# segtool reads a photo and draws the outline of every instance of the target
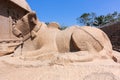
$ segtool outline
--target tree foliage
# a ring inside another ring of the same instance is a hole
[[[83,14],[79,17],[77,18],[78,22],[84,24],[88,26],[91,26],[94,21],[94,19],[96,16],[96,14],[94,13],[85,13]]]
[[[61,25],[60,28],[60,30],[65,30],[68,26]],[[51,23],[49,22],[45,22],[46,25],[49,25]]]
[[[62,26],[61,25],[60,30],[65,30],[68,26]]]
[[[119,21],[120,21],[120,13],[116,12],[110,13],[106,15],[102,15],[96,16],[96,14],[92,12],[93,13],[85,13],[81,15],[81,16],[77,18],[77,21],[81,24],[88,26],[96,26],[97,27],[102,26],[109,23],[113,23]]]

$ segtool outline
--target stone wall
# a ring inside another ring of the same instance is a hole
[[[106,25],[100,28],[101,29],[107,34],[110,39],[113,46],[113,49],[119,51],[120,53],[120,22],[114,22],[116,23]]]
[[[3,39],[1,40],[6,39],[15,39],[17,38],[13,35],[12,30],[12,29],[15,24],[16,22],[17,24],[17,20],[18,20],[24,16],[24,15],[28,13],[26,10],[20,7],[12,2],[5,0],[0,0],[0,21],[1,19],[0,24],[0,31],[1,29],[0,34],[0,40]]]

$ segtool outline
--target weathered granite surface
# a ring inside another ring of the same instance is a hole
[[[9,56],[5,56],[0,58],[0,80],[120,80],[120,63],[115,63],[113,60],[109,59],[102,60],[96,59],[95,61],[87,62],[82,62],[66,63],[64,65],[64,62],[60,64],[58,63],[52,64],[51,65],[49,60],[43,61],[26,61],[22,60],[19,58],[18,57],[14,58]],[[114,52],[118,59],[119,57],[120,59],[120,53],[116,52]]]

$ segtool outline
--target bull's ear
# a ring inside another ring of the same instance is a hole
[[[37,17],[35,12],[31,12],[29,13],[28,14],[28,20],[29,24],[33,24],[36,25],[37,23]]]

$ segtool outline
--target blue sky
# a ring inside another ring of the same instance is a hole
[[[45,22],[57,22],[61,25],[65,26],[69,26],[78,24],[76,20],[76,18],[80,16],[81,14],[86,13],[94,12],[98,15],[103,15],[109,13],[114,13],[112,12],[116,11],[120,13],[120,0],[27,0],[27,1],[33,11],[34,10],[36,12],[38,17],[40,21]]]

